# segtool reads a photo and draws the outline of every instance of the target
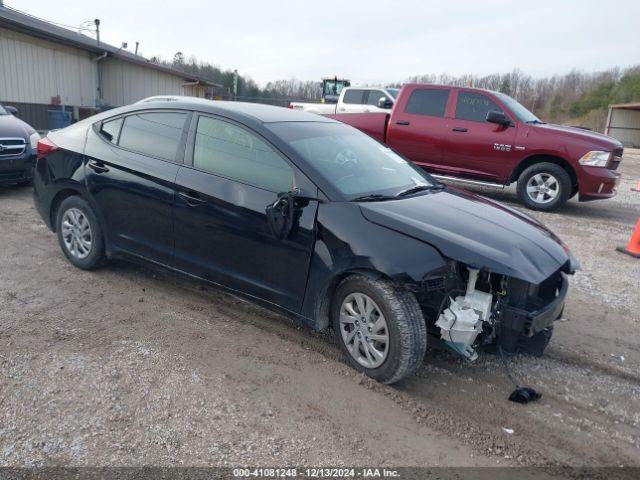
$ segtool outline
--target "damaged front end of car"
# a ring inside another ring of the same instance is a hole
[[[428,330],[432,337],[437,337],[454,352],[471,361],[476,360],[479,351],[500,349],[509,356],[521,352],[541,356],[550,339],[554,321],[561,318],[568,289],[568,274],[573,273],[574,267],[570,261],[543,281],[537,284],[482,268],[474,268],[457,261],[449,260],[446,267],[432,273],[412,288],[423,310]]]

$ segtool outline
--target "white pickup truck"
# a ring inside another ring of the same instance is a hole
[[[394,102],[399,90],[395,88],[369,87],[346,87],[341,90],[337,104],[325,103],[309,103],[291,102],[289,108],[323,115],[345,113],[382,112],[389,112],[393,106]]]

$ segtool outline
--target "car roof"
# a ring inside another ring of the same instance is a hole
[[[138,109],[142,107],[152,109],[160,108],[185,109],[223,115],[240,120],[249,120],[261,123],[290,122],[317,122],[336,123],[336,121],[327,117],[288,108],[263,104],[243,102],[211,100],[193,97],[179,96],[159,96],[156,98],[152,97],[141,100],[131,106],[131,110]]]

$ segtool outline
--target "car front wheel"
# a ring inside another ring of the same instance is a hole
[[[102,265],[106,259],[102,230],[90,205],[82,198],[78,196],[72,196],[65,199],[60,205],[57,211],[56,229],[59,242],[64,254],[73,265],[79,268],[87,270],[94,269]]]
[[[420,308],[413,294],[384,279],[373,279],[360,275],[351,275],[341,282],[336,291],[332,307],[333,327],[339,343],[350,365],[381,383],[390,384],[398,381],[414,372],[422,362],[426,349],[427,338],[425,321]]]
[[[527,168],[520,176],[517,183],[517,192],[520,199],[526,206],[532,209],[546,211],[552,211],[562,206],[570,197],[573,190],[571,180],[568,173],[558,164],[544,162],[535,164]]]

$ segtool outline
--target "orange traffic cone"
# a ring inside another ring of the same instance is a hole
[[[626,248],[621,246],[615,249],[621,252],[632,256],[636,258],[640,258],[640,218],[636,225],[635,230]]]
[[[638,180],[636,187],[632,187],[631,190],[633,191],[640,192],[640,180]]]

